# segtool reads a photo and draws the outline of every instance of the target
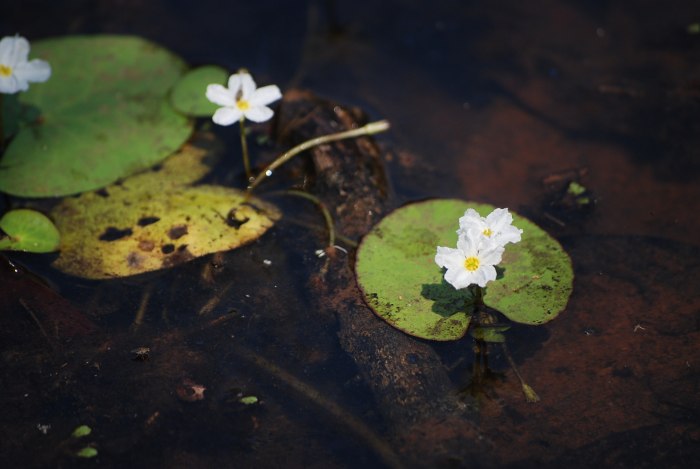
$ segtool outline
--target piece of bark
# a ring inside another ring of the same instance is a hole
[[[320,311],[335,311],[340,325],[339,336],[342,347],[350,354],[373,393],[379,409],[392,432],[391,438],[396,449],[409,465],[430,466],[458,462],[480,465],[491,465],[484,455],[488,453],[488,442],[481,438],[469,405],[458,398],[456,390],[438,356],[429,344],[406,335],[376,317],[365,303],[355,281],[353,259],[337,253],[330,253],[328,268],[312,276],[310,285],[315,305]],[[382,151],[370,137],[364,137],[315,147],[309,151],[314,170],[311,189],[331,210],[338,231],[347,237],[359,238],[387,213],[391,205],[390,191],[382,160]],[[280,108],[276,128],[276,140],[292,145],[314,137],[357,127],[366,123],[362,113],[318,98],[309,92],[293,90],[286,93]]]

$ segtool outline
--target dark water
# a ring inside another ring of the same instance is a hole
[[[0,461],[7,467],[72,467],[76,465],[183,467],[383,467],[400,459],[407,466],[689,467],[700,458],[700,368],[699,225],[700,37],[687,29],[700,20],[696,2],[595,2],[569,1],[515,2],[414,1],[394,2],[201,2],[114,0],[110,1],[22,2],[7,6],[0,18],[1,35],[20,33],[31,40],[74,33],[121,33],[142,35],[173,50],[191,64],[217,63],[233,70],[245,65],[262,84],[277,83],[283,90],[300,87],[392,122],[391,132],[378,138],[387,151],[386,165],[399,202],[429,197],[457,197],[509,207],[532,218],[561,241],[572,257],[577,277],[568,310],[543,328],[516,328],[508,340],[521,372],[543,400],[527,404],[505,360],[496,353],[490,362],[494,373],[478,391],[478,425],[483,452],[475,455],[436,445],[428,456],[411,457],[352,358],[338,343],[335,313],[316,309],[306,279],[319,265],[313,251],[323,244],[323,236],[286,220],[252,246],[227,253],[211,276],[202,276],[211,259],[200,259],[172,271],[107,282],[77,280],[52,272],[43,256],[9,256],[41,277],[4,271],[0,287],[1,325]],[[453,344],[434,344],[457,390],[470,384],[472,354],[468,338]],[[63,317],[68,325],[59,344],[46,339],[31,315]],[[313,207],[294,201],[279,201],[293,220],[320,225]],[[572,179],[588,188],[594,203],[582,207],[564,193]],[[94,460],[78,461],[71,455],[88,442],[100,452]],[[94,429],[84,443],[68,438],[81,423]],[[237,135],[222,130],[218,133],[236,155]],[[238,399],[255,395],[261,402],[246,407]],[[132,352],[141,346],[151,349],[145,361]],[[438,423],[431,429],[449,438],[450,428]],[[195,385],[206,387],[202,401],[192,396]],[[221,170],[240,174],[240,166]]]

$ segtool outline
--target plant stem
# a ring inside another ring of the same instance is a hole
[[[519,380],[521,384],[522,389],[528,402],[538,402],[540,399],[534,390],[525,382],[518,369],[509,351],[505,342],[500,344],[502,348],[503,352],[515,374]]]
[[[317,197],[309,193],[299,190],[289,190],[284,192],[284,193],[304,198],[311,201],[318,206],[324,218],[328,232],[328,247],[334,247],[336,240],[336,235],[334,226],[334,222],[330,213],[325,204]]]
[[[281,155],[269,165],[253,180],[247,189],[249,195],[252,193],[253,189],[259,185],[265,178],[271,176],[273,171],[296,155],[312,147],[333,141],[369,135],[385,131],[390,127],[389,122],[385,120],[370,123],[359,128],[332,134],[325,135],[308,140],[294,147]]]
[[[245,117],[241,117],[240,122],[240,135],[242,152],[243,160],[247,182],[250,183],[253,179],[251,171],[250,164],[247,142],[245,126]]]

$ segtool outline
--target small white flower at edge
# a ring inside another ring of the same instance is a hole
[[[13,94],[19,91],[26,91],[29,87],[29,82],[44,82],[48,80],[51,74],[51,68],[48,62],[38,59],[27,61],[30,48],[29,42],[24,37],[18,36],[9,36],[0,39],[0,93]]]
[[[519,229],[512,225],[512,216],[507,209],[497,208],[485,217],[481,217],[475,210],[470,208],[465,213],[459,220],[460,229],[456,232],[461,236],[467,236],[469,232],[477,232],[485,237],[490,239],[497,245],[504,246],[508,243],[516,243],[520,241],[523,230]]]
[[[275,85],[270,85],[258,88],[250,74],[244,71],[240,71],[230,76],[227,88],[219,84],[209,84],[205,94],[208,100],[222,107],[216,110],[212,119],[217,125],[228,126],[238,121],[243,117],[254,122],[263,122],[269,120],[275,113],[267,106],[282,97],[280,89]]]
[[[489,281],[495,280],[497,274],[494,266],[500,262],[504,251],[504,247],[496,244],[486,238],[466,235],[459,235],[456,249],[445,247],[437,247],[437,253],[435,257],[436,264],[441,267],[446,267],[445,280],[458,289],[462,289],[474,284],[484,288]]]

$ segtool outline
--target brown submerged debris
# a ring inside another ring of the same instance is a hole
[[[176,388],[176,393],[178,398],[186,402],[194,402],[202,400],[205,398],[204,393],[207,388],[201,384],[197,384],[196,382],[189,378],[184,378],[181,382]]]
[[[390,429],[393,447],[411,464],[428,467],[458,461],[466,464],[477,460],[484,464],[489,445],[480,435],[468,402],[461,401],[438,356],[430,345],[405,335],[377,318],[365,303],[355,281],[351,254],[349,262],[347,256],[328,256],[329,266],[310,279],[310,290],[315,292],[313,299],[318,310],[335,312],[339,322],[339,336],[342,347],[350,354],[373,393],[379,409]],[[315,171],[309,189],[330,208],[339,233],[357,239],[366,233],[391,208],[391,193],[382,162],[383,151],[372,138],[365,137],[312,148],[309,152]],[[277,139],[288,146],[313,137],[363,125],[368,120],[360,112],[321,99],[308,92],[293,90],[287,92],[280,108],[277,124]]]

